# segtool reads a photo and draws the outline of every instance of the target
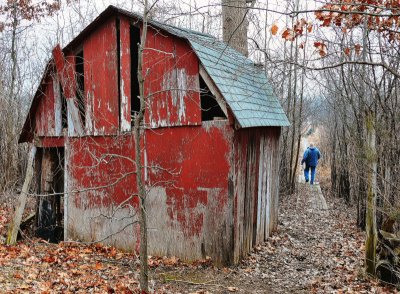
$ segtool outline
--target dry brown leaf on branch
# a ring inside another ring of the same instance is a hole
[[[322,57],[326,56],[327,52],[327,46],[322,42],[314,42],[314,46],[318,51],[320,56]]]
[[[359,44],[357,44],[354,46],[356,54],[359,55],[360,55],[361,51],[361,45]]]
[[[279,28],[278,27],[276,23],[274,23],[271,28],[271,31],[272,35],[276,35],[278,31]]]
[[[294,34],[293,30],[289,29],[286,29],[282,34],[282,38],[286,40],[287,41],[293,41],[295,37]]]

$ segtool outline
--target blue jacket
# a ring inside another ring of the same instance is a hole
[[[301,164],[306,163],[306,166],[316,167],[321,156],[320,151],[315,147],[308,147],[304,153],[303,158],[301,162]]]

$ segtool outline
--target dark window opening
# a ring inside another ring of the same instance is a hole
[[[82,124],[83,128],[85,125],[85,118],[86,114],[85,109],[85,102],[84,81],[84,58],[83,51],[80,51],[76,56],[75,66],[76,78],[76,95],[80,117]]]
[[[138,68],[138,57],[139,53],[140,35],[140,29],[132,24],[130,27],[130,42],[131,64],[131,115],[133,116],[140,111],[140,99],[138,98],[140,94],[139,87],[139,83],[137,74]],[[133,119],[132,122],[133,124]]]
[[[61,103],[61,113],[62,129],[68,128],[67,107],[67,103],[66,98],[64,94],[63,88],[62,87],[60,82],[59,89],[60,87]]]
[[[221,120],[226,119],[226,117],[224,113],[216,100],[215,96],[213,95],[209,89],[201,76],[200,77],[200,91],[201,109],[201,113],[202,121]]]
[[[63,196],[64,190],[64,148],[47,148],[45,149],[39,149],[39,155],[37,162],[38,181],[37,186],[38,195],[39,194],[43,196],[37,198],[36,209],[35,232],[37,236],[52,243],[56,243],[63,240],[63,228],[64,224],[63,220],[64,212]]]

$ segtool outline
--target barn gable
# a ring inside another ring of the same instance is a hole
[[[252,61],[226,44],[212,36],[194,31],[169,25],[156,21],[149,21],[150,25],[161,29],[181,38],[188,40],[190,44],[206,71],[218,88],[233,113],[241,128],[269,126],[289,126],[290,124],[263,70],[255,66]],[[141,19],[140,15],[134,14],[125,10],[110,6],[120,13],[128,16]]]
[[[241,128],[269,126],[289,126],[289,122],[262,69],[256,67],[252,61],[229,46],[212,36],[185,29],[179,28],[157,22],[153,22],[158,26],[177,36],[188,40],[203,66],[222,94],[238,122]]]
[[[185,44],[179,46],[175,44],[188,42],[199,61],[199,72],[202,80],[207,80],[208,85],[214,85],[210,89],[222,108],[225,109],[224,113],[227,117],[228,109],[235,119],[239,128],[270,126],[289,126],[288,120],[263,71],[255,66],[252,61],[212,36],[172,26],[155,21],[149,21],[150,29],[157,31],[161,30],[179,38],[173,41],[165,39],[166,46],[171,43],[170,48],[166,48],[166,52],[172,51],[176,48],[184,48]],[[117,32],[110,19],[116,16],[121,40],[121,50],[120,63],[130,57],[123,54],[129,50],[129,45],[124,40],[129,41],[129,23],[140,21],[141,16],[115,7],[110,6],[63,49],[64,53],[74,51],[83,44],[84,55],[94,53],[88,48],[97,48],[86,44],[96,42],[97,35],[101,34],[101,30],[108,29],[114,36]],[[84,80],[85,87],[95,89],[86,93],[86,102],[88,106],[86,124],[87,134],[96,134],[96,130],[103,129],[98,135],[117,133],[115,126],[119,123],[122,131],[129,131],[131,101],[125,98],[130,94],[130,73],[128,69],[121,72],[120,81],[122,87],[121,102],[126,109],[120,110],[119,119],[115,115],[102,112],[97,115],[92,100],[95,95],[104,95],[100,93],[95,93],[97,88],[89,78]],[[186,124],[200,124],[198,114],[190,113],[196,116],[188,119],[177,105],[166,109],[168,113],[168,120],[158,119],[159,114],[149,111],[146,118],[151,127],[162,127]],[[41,97],[35,97],[20,136],[19,142],[32,141],[34,124],[33,119],[37,110],[36,104],[40,101]],[[182,61],[172,61],[165,57],[162,66],[171,68],[171,75],[185,75],[186,80],[192,80],[192,84],[183,86],[193,88],[199,88],[196,77],[186,76],[189,72],[180,71],[179,66],[172,69],[171,64],[184,64],[192,59],[192,63],[195,61],[192,56],[183,55],[186,60]],[[97,67],[85,63],[85,76],[92,78],[95,74],[99,75],[101,67]],[[186,93],[192,98],[185,100],[197,106],[196,97],[192,89]],[[117,102],[112,100],[116,107],[99,107],[99,109],[116,112]],[[156,103],[165,105],[163,94],[159,94]],[[154,61],[158,53],[152,52],[149,56],[148,62]],[[117,63],[117,58],[111,54],[107,54],[110,62]],[[164,87],[174,88],[183,85],[176,85],[167,82]],[[169,117],[172,108],[176,108],[173,112],[177,113],[178,118]],[[173,101],[179,101],[179,91],[174,91],[177,97],[173,97]],[[108,98],[118,93],[105,93]],[[114,76],[111,71],[104,76]],[[110,52],[115,49],[110,47]],[[158,38],[163,35],[159,33]],[[170,95],[174,95],[173,90]],[[94,133],[89,131],[94,129]]]

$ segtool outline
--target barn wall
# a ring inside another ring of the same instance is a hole
[[[265,241],[272,231],[276,229],[278,213],[278,205],[279,163],[279,142],[280,128],[253,128],[249,129],[240,129],[235,134],[234,143],[235,147],[234,186],[234,261],[237,262],[251,251],[252,247]]]
[[[144,165],[149,167],[145,170],[144,176],[149,190],[147,201],[148,208],[149,248],[150,254],[163,255],[176,255],[188,260],[210,256],[218,263],[229,263],[232,259],[232,197],[228,197],[228,183],[232,150],[233,129],[225,122],[206,122],[200,127],[160,128],[157,132],[146,130],[142,144],[146,147],[143,154]],[[67,238],[89,241],[101,241],[129,250],[138,249],[139,227],[129,224],[137,219],[136,212],[137,202],[125,200],[135,193],[134,156],[134,143],[131,134],[117,137],[69,138],[66,144],[67,183],[69,192],[68,200]]]
[[[199,65],[197,57],[187,42],[172,36],[153,29],[149,29],[146,44],[147,48],[144,53],[144,67],[143,72],[148,74],[145,83],[145,93],[148,98],[149,110],[146,114],[145,120],[152,128],[170,126],[197,125],[201,125],[201,116],[199,86]]]
[[[130,47],[130,20],[126,18],[121,18],[120,21],[120,86],[120,110],[121,114],[120,119],[120,123],[121,131],[126,132],[131,130],[131,58],[137,58],[137,56],[131,56]]]
[[[65,54],[66,62],[70,69],[70,80],[75,81],[74,71],[76,62],[74,54],[83,49],[84,67],[84,88],[85,118],[84,135],[114,135],[131,130],[131,58],[139,58],[130,54],[130,21],[126,18],[117,19],[112,18],[100,26],[85,39],[80,47],[75,48],[73,52]],[[199,63],[195,54],[187,42],[165,33],[149,28],[144,57],[143,71],[145,78],[145,94],[147,98],[148,109],[145,116],[145,124],[153,128],[172,126],[201,125],[201,117],[199,83]],[[62,136],[61,113],[61,97],[58,80],[54,84],[50,75],[45,81],[43,96],[39,101],[38,110],[35,115],[36,136]],[[77,136],[69,110],[68,117],[68,136]],[[119,55],[117,45],[119,41]],[[51,71],[55,77],[54,69]]]
[[[56,116],[59,121],[61,120],[61,112],[59,120],[57,116],[59,110],[55,107],[59,105],[57,105],[55,99],[53,85],[53,79],[49,74],[44,81],[43,92],[39,100],[39,104],[36,112],[35,121],[35,133],[39,136],[55,136],[60,134],[56,134]]]
[[[101,135],[106,135],[117,134],[119,127],[119,108],[118,85],[118,68],[117,45],[117,39],[116,20],[111,18],[90,35],[83,43],[84,69],[84,73],[85,79],[84,83],[86,102],[86,131],[88,134]]]

